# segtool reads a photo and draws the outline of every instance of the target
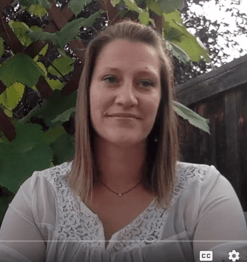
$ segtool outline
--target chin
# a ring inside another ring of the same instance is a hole
[[[112,137],[106,140],[110,142],[110,143],[115,144],[121,146],[125,146],[123,147],[137,145],[141,143],[143,143],[144,138],[142,141],[140,138],[134,137],[119,136],[115,137],[112,136]]]
[[[100,132],[96,133],[97,135],[97,139],[101,140],[102,142],[107,143],[113,144],[116,146],[121,146],[125,147],[130,146],[143,144],[146,141],[147,137],[141,132],[131,132],[128,130],[125,131],[121,130],[110,130],[110,132]]]

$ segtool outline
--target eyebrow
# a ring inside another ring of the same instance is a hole
[[[139,70],[134,73],[139,74],[148,74],[153,76],[154,77],[158,80],[158,75],[152,71],[151,70],[147,70],[143,69],[144,70]],[[102,69],[102,73],[104,71],[109,71],[107,70],[111,71],[114,71],[121,72],[121,70],[117,68],[109,67],[105,67],[107,68]]]

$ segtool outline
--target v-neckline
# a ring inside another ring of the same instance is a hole
[[[145,209],[136,217],[129,223],[125,226],[119,230],[114,233],[109,240],[106,240],[109,242],[105,250],[109,249],[111,242],[116,236],[117,235],[123,230],[124,230],[132,224],[144,214],[153,204],[156,200],[159,197],[155,196],[153,199]],[[100,223],[102,227],[104,233],[104,228],[103,224],[98,215],[93,212],[83,201],[82,202],[78,196],[79,203],[80,201],[81,208],[85,210],[93,217],[97,219]],[[105,247],[105,242],[104,244],[104,249]],[[103,240],[106,241],[105,239]],[[105,235],[103,236],[105,237]]]

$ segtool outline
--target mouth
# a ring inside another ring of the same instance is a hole
[[[122,114],[118,113],[120,114],[112,114],[107,116],[109,117],[124,118],[141,119],[135,115],[131,114],[126,114],[120,113]]]

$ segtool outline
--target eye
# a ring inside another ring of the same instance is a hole
[[[111,84],[117,83],[116,82],[117,78],[114,76],[108,76],[103,79],[103,80]]]
[[[145,89],[150,88],[154,86],[154,83],[150,80],[139,80],[137,84]],[[108,82],[106,83],[112,84],[112,85],[117,83],[117,81],[118,81],[116,76],[112,75],[113,76],[108,76],[104,78],[103,77],[103,81]]]
[[[138,81],[140,85],[140,82],[144,88],[149,88],[154,86],[153,82],[150,80],[146,80],[142,81]]]

